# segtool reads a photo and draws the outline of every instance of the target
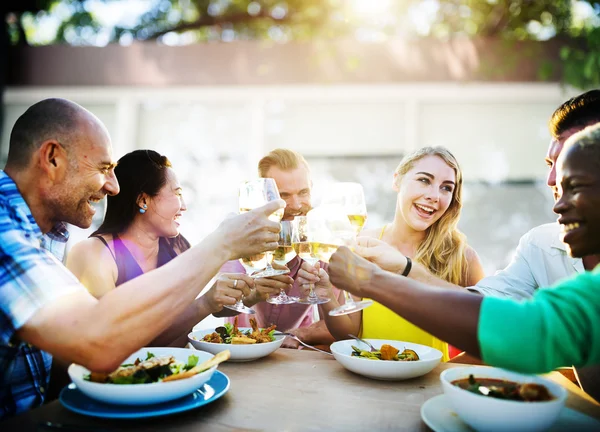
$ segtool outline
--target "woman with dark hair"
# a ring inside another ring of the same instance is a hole
[[[186,208],[182,195],[182,189],[168,159],[153,150],[137,150],[123,156],[114,171],[120,186],[120,194],[107,197],[107,211],[102,225],[86,240],[75,245],[68,255],[67,266],[96,298],[100,298],[109,291],[134,278],[163,265],[190,248],[190,244],[179,232],[179,219]],[[193,326],[210,314],[220,312],[224,304],[234,304],[241,295],[250,293],[248,286],[251,279],[243,274],[221,274],[209,291],[197,299],[176,322],[151,344],[161,346],[184,346],[187,342],[187,334]]]

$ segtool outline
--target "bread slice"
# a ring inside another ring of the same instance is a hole
[[[248,337],[242,336],[240,337],[232,337],[231,340],[231,344],[255,344],[257,341],[254,339]]]
[[[217,354],[212,358],[198,365],[187,371],[181,372],[177,374],[171,375],[163,379],[162,382],[166,382],[188,378],[204,371],[205,371],[214,366],[229,359],[230,357],[230,352],[228,349]]]

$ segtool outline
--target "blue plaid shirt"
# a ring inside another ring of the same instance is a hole
[[[83,288],[76,279],[51,252],[57,253],[59,260],[63,259],[68,234],[64,225],[59,224],[50,232],[43,236],[31,213],[29,208],[11,178],[0,170],[0,419],[38,406],[43,403],[50,377],[51,355],[19,340],[16,333],[39,309],[61,296]]]

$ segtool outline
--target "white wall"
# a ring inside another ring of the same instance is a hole
[[[560,103],[577,93],[554,84],[420,84],[416,85],[244,87],[97,88],[61,87],[43,88],[9,88],[5,95],[6,116],[2,137],[2,155],[6,154],[9,130],[16,119],[30,104],[47,97],[64,97],[74,100],[94,112],[106,125],[112,137],[115,159],[136,148],[151,148],[165,154],[171,159],[184,187],[189,209],[181,229],[192,242],[198,241],[215,227],[228,212],[237,210],[237,186],[243,180],[255,176],[257,159],[275,147],[289,147],[302,153],[313,163],[316,191],[324,181],[357,179],[365,184],[371,205],[369,225],[391,218],[394,196],[388,191],[392,171],[403,153],[427,145],[444,145],[455,153],[463,169],[466,183],[464,221],[461,226],[480,253],[488,271],[502,267],[522,234],[536,224],[552,220],[549,194],[544,187],[504,185],[497,182],[520,180],[543,180],[546,170],[543,159],[550,136],[546,126],[549,116]],[[478,221],[483,206],[487,206],[489,215],[485,223]],[[492,182],[492,186],[481,186],[478,181]],[[74,232],[74,241],[86,234]]]

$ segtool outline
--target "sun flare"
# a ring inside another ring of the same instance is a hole
[[[350,2],[352,8],[357,14],[365,16],[375,16],[382,15],[389,12],[390,8],[392,4],[392,0],[351,0]]]

